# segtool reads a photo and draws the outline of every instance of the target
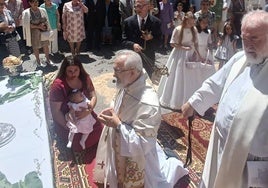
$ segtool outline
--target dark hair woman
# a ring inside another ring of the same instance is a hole
[[[93,130],[88,137],[85,144],[85,148],[88,148],[98,143],[98,141],[102,131],[102,124],[97,120],[95,112],[93,110],[97,102],[97,98],[93,84],[89,75],[85,70],[81,62],[77,57],[73,56],[67,56],[63,61],[56,77],[50,88],[49,98],[52,116],[55,124],[55,129],[57,134],[62,137],[64,142],[67,144],[69,129],[66,125],[67,121],[66,122],[65,116],[70,110],[67,105],[68,101],[68,93],[75,89],[81,90],[90,101],[88,104],[88,108],[84,108],[79,111],[75,112],[76,118],[80,119],[86,116],[91,113],[96,121]],[[72,148],[77,151],[82,150],[79,141],[81,138],[81,134],[76,134],[73,141]]]

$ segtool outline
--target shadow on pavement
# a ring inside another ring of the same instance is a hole
[[[76,56],[80,59],[80,61],[85,64],[87,64],[92,63],[97,60],[88,56],[90,55],[86,54],[80,54]]]
[[[54,63],[61,63],[65,56],[64,54],[60,53],[56,53],[54,54],[50,54],[49,56],[50,60]]]
[[[40,70],[44,73],[42,74],[46,74],[50,72],[54,72],[54,71],[58,70],[57,66],[52,66],[48,65],[45,67],[38,67],[37,66],[36,71]]]

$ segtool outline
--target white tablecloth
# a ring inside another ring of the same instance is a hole
[[[13,184],[20,182],[25,183],[26,181],[25,176],[31,172],[37,175],[41,181],[43,188],[50,188],[54,187],[53,174],[52,168],[53,162],[51,156],[48,130],[45,111],[42,82],[39,82],[38,87],[32,91],[10,102],[5,102],[4,104],[0,104],[0,126],[9,126],[13,127],[15,133],[12,140],[12,137],[8,143],[0,145],[0,172],[6,176],[7,181]],[[10,86],[8,83],[8,77],[0,82],[0,97],[7,93],[15,93],[23,86]],[[0,133],[0,137],[3,132],[4,128]]]

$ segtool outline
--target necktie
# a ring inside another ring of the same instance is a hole
[[[140,28],[143,32],[145,29],[145,20],[143,18],[141,21],[141,26]]]

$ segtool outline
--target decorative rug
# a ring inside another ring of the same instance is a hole
[[[95,188],[100,187],[92,181],[92,172],[95,162],[95,153],[97,148],[96,146],[87,150],[80,152],[75,152],[65,147],[67,146],[60,142],[57,137],[52,135],[52,150],[54,161],[54,167],[55,187],[68,188]],[[212,122],[199,117],[198,117],[193,121],[192,144],[192,164],[188,167],[189,171],[189,176],[186,176],[179,181],[175,186],[175,188],[196,188],[200,181],[203,169],[212,124]],[[183,162],[185,163],[188,143],[188,129],[187,120],[183,118],[181,114],[177,112],[173,112],[171,113],[162,115],[162,123],[159,130],[158,136],[158,140],[162,147],[167,147],[176,152]]]
[[[74,152],[70,149],[66,148],[66,145],[60,142],[57,137],[54,137],[53,143],[52,145],[54,161],[54,169],[55,187],[58,188],[95,188],[98,186],[93,183],[92,174],[92,170],[94,166],[95,162],[95,157],[97,146],[93,146],[92,148],[85,150],[81,152]]]
[[[98,186],[94,183],[92,178],[93,176],[93,172],[92,170],[95,164],[95,158],[97,147],[97,145],[93,146],[92,147],[81,152],[74,152],[73,150],[66,147],[66,143],[62,142],[62,140],[55,133],[53,122],[48,99],[48,96],[46,96],[46,104],[47,108],[46,110],[47,122],[49,130],[50,135],[51,153],[53,166],[54,182],[54,187],[57,188],[97,188]]]
[[[92,179],[92,172],[95,162],[95,155],[97,146],[81,152],[74,152],[66,147],[53,133],[51,130],[52,159],[54,164],[54,177],[55,187],[60,188],[93,188],[102,187],[102,186],[95,184]],[[210,133],[212,125],[211,121],[197,117],[193,122],[192,143],[192,164],[188,167],[189,171],[189,175],[182,178],[173,188],[196,188],[200,181],[203,169],[208,143]],[[162,117],[162,121],[158,135],[158,140],[162,147],[167,147],[176,152],[183,162],[185,163],[188,143],[187,134],[188,136],[188,129],[187,120],[183,118],[180,113],[174,112],[175,113],[164,114]]]
[[[197,187],[201,179],[206,154],[211,130],[213,122],[200,117],[196,117],[193,122],[192,143],[192,164],[188,167],[189,171],[189,176],[183,178],[176,184],[176,188],[188,187],[193,188]],[[182,114],[177,112],[174,112],[162,115],[162,124],[159,130],[158,137],[159,142],[163,147],[167,147],[171,149],[176,152],[183,162],[185,162],[186,158],[188,142],[188,120],[182,117]]]

